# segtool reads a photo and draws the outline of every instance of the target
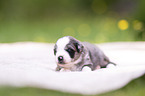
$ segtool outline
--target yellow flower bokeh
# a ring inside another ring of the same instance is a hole
[[[136,30],[141,31],[143,28],[143,23],[137,20],[136,20],[134,21],[133,22],[133,26],[134,30]]]
[[[130,24],[126,21],[128,20],[120,20],[118,23],[118,25],[119,29],[124,30],[128,29],[129,25]]]

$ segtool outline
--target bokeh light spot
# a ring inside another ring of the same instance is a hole
[[[100,33],[96,35],[95,42],[97,42],[98,43],[107,41],[107,36],[104,36],[106,35],[102,33],[104,32],[100,32]]]
[[[133,26],[134,30],[141,31],[143,28],[143,23],[140,21],[137,20],[133,21]]]
[[[102,14],[106,12],[107,8],[107,5],[105,1],[103,0],[94,0],[92,4],[92,8],[94,12],[98,14]]]
[[[81,24],[78,28],[78,32],[80,36],[85,37],[86,37],[91,33],[91,29],[89,25],[87,24]]]
[[[68,27],[64,29],[63,32],[63,36],[75,36],[75,30],[73,28],[69,27]]]
[[[128,20],[120,20],[118,23],[118,25],[119,29],[124,30],[128,29],[129,25],[127,21]]]

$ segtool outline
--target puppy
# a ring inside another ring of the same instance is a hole
[[[57,65],[56,71],[60,71],[62,69],[65,71],[82,71],[83,67],[88,66],[92,71],[97,69],[104,68],[110,63],[110,61],[108,57],[106,56],[105,55],[99,48],[94,45],[87,42],[81,42],[78,40],[70,36],[66,36],[61,38],[59,38],[54,47],[54,53]]]

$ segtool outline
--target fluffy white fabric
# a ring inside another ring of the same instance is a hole
[[[115,67],[109,64],[108,68],[100,69],[95,71],[91,71],[75,72],[56,72],[54,71],[56,66],[54,57],[53,52],[53,48],[54,44],[39,43],[35,43],[28,42],[24,43],[1,44],[0,45],[0,85],[18,86],[19,87],[27,86],[57,90],[65,92],[67,92],[83,94],[87,95],[88,94],[97,94],[114,90],[118,89],[124,86],[129,82],[132,80],[141,76],[145,73],[145,59],[144,61],[145,53],[145,42],[132,42],[122,43],[116,42],[118,43],[113,43],[99,44],[99,46],[105,53],[110,59],[112,61],[116,63],[118,65]]]

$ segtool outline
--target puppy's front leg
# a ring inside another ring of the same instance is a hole
[[[60,65],[59,67],[58,65],[55,70],[56,71],[60,71],[61,69]]]
[[[83,67],[82,71],[85,72],[87,72],[92,71],[90,67],[86,66],[84,67]]]

